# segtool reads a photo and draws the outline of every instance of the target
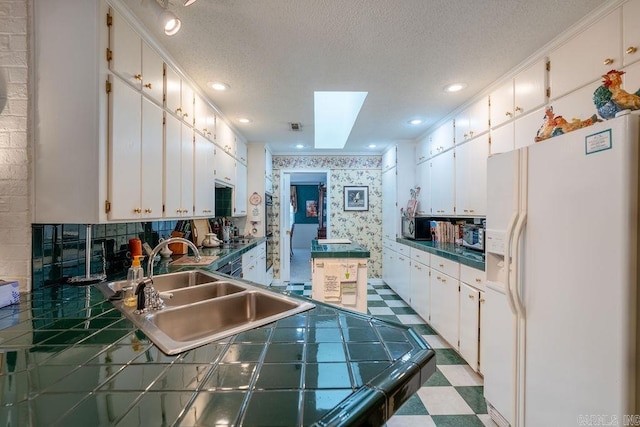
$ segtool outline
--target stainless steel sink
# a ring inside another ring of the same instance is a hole
[[[122,301],[114,300],[113,304],[130,320],[159,348],[168,355],[172,355],[273,322],[315,307],[311,302],[270,291],[241,281],[234,281],[216,274],[199,270],[186,271],[153,276],[154,287],[164,295],[165,309],[137,315],[134,308],[124,306]],[[126,281],[95,285],[109,296],[126,285]]]
[[[247,290],[244,288],[226,281],[215,282],[183,288],[167,292],[162,292],[161,295],[166,306],[179,306],[232,294]]]

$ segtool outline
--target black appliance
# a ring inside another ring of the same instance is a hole
[[[414,240],[432,240],[432,237],[430,225],[430,217],[425,217],[416,216],[414,217],[402,217],[402,237]]]

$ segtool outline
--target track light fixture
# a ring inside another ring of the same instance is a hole
[[[181,29],[181,21],[175,14],[167,9],[168,4],[168,0],[163,0],[163,4],[162,6],[155,0],[142,0],[143,4],[146,3],[154,13],[165,34],[169,36],[175,35]]]

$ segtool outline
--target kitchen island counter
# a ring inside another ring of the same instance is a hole
[[[0,309],[0,417],[13,425],[232,425],[258,426],[345,425],[382,425],[435,371],[435,354],[418,334],[405,326],[316,302],[313,309],[174,356],[164,355],[95,288],[63,285],[38,290],[22,296],[21,304]]]

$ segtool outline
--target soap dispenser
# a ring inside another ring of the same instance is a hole
[[[137,306],[137,298],[135,293],[138,283],[144,278],[143,269],[141,266],[140,261],[141,256],[135,256],[131,266],[128,270],[127,277],[127,288],[125,292],[124,305],[129,307],[133,307]]]

